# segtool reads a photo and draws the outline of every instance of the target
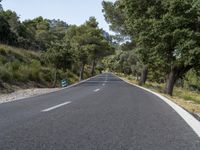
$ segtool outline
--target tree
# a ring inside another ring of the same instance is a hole
[[[14,12],[10,10],[6,10],[8,11],[1,11],[0,15],[8,22],[11,33],[12,31],[12,36],[9,37],[12,38],[12,43],[10,42],[9,44],[20,47],[24,48],[28,48],[26,49],[33,47],[33,45],[36,45],[34,40],[34,36],[32,34],[24,24],[20,22],[18,15]]]
[[[2,0],[0,0],[0,12],[4,10],[3,9],[2,4],[1,5]]]
[[[2,14],[4,17],[8,22],[13,33],[14,32],[17,36],[18,32],[17,32],[19,25],[20,27],[20,23],[19,18],[16,13],[16,12],[9,10],[5,11],[3,11]]]
[[[153,58],[156,63],[152,64],[155,66],[161,65],[158,69],[164,70],[167,78],[166,91],[167,94],[172,95],[174,85],[177,79],[181,78],[187,71],[194,67],[199,66],[200,55],[199,42],[199,8],[193,2],[188,0],[184,1],[180,0],[171,0],[163,1],[159,0],[155,2],[156,1],[150,1],[144,0],[140,1],[132,0],[123,0],[124,4],[123,8],[128,17],[128,23],[133,32],[136,37],[137,41],[141,46],[141,54],[145,54],[144,57],[147,54],[153,54],[153,57],[148,56],[149,58]],[[144,51],[147,47],[150,51],[148,53]],[[149,63],[151,64],[152,59]]]
[[[39,50],[45,50],[49,48],[50,45],[51,47],[51,42],[55,43],[54,42],[56,41],[54,41],[50,32],[50,25],[47,19],[45,19],[42,17],[38,17],[32,20],[27,20],[23,22],[23,24],[27,29],[27,30],[30,35],[31,41],[33,41],[34,46],[35,44],[37,45],[36,49]]]
[[[69,28],[65,37],[65,42],[69,42],[72,50],[73,50],[75,57],[77,61],[76,63],[78,63],[80,67],[80,80],[84,80],[83,79],[84,68],[88,60],[88,49],[90,48],[88,44],[87,46],[87,41],[88,37],[86,33],[86,27],[83,25],[82,25],[78,27],[77,26],[73,26],[69,27]]]
[[[67,71],[65,70],[67,69],[71,69],[71,66],[73,62],[73,55],[71,51],[70,46],[69,44],[55,43],[47,50],[48,51],[44,53],[43,57],[46,61],[47,64],[51,65],[55,68],[54,75],[53,87],[57,86],[56,85],[57,79],[57,70],[60,69]]]
[[[16,35],[10,30],[10,26],[6,19],[2,16],[0,14],[0,23],[1,21],[0,28],[0,36],[1,34],[0,38],[0,42],[4,43],[5,44],[15,44],[16,42]]]
[[[165,65],[167,82],[166,87],[166,93],[172,96],[174,84],[177,80],[185,75],[190,69],[200,67],[200,37],[199,28],[200,30],[199,14],[200,12],[198,7],[195,7],[198,5],[193,5],[192,1],[170,0],[172,1],[167,1],[163,2],[163,6],[166,8],[166,12],[162,19],[155,23],[155,32],[160,39],[155,48],[155,50],[160,58],[164,61]]]
[[[141,32],[143,32],[143,35],[147,33],[148,33],[151,28],[149,25],[148,16],[146,16],[145,12],[140,10],[139,8],[142,8],[138,5],[142,4],[146,4],[145,5],[143,9],[147,8],[150,3],[143,1],[137,2],[139,1],[132,1],[128,4],[129,1],[118,0],[114,3],[110,2],[103,2],[103,10],[106,21],[111,24],[110,28],[117,33],[120,33],[120,39],[131,41],[135,45],[129,45],[129,49],[132,46],[132,49],[137,46],[138,48],[138,52],[141,58],[140,57],[140,62],[143,66],[141,71],[141,75],[139,84],[141,85],[145,84],[145,83],[147,79],[148,67],[150,61],[148,54],[150,54],[150,47],[149,45],[145,43],[146,44],[143,43],[144,39]],[[134,9],[132,11],[132,6],[131,9],[129,7],[125,7],[129,5],[133,5]],[[148,43],[151,43],[150,37]],[[131,13],[127,13],[130,12],[131,11]]]
[[[87,31],[86,31],[88,35],[88,44],[90,48],[88,49],[89,51],[89,56],[92,62],[91,75],[92,76],[93,76],[95,72],[95,68],[97,59],[99,60],[108,55],[112,54],[113,52],[113,50],[109,43],[109,41],[108,37],[103,30],[98,28],[98,24],[95,18],[94,17],[90,17],[89,20],[85,24]]]
[[[56,20],[54,19],[52,20],[47,20],[49,24],[49,28],[50,26],[49,30],[51,38],[52,41],[56,41],[63,40],[63,37],[64,39],[66,33],[69,26],[66,22],[60,20]]]
[[[63,21],[59,20],[51,20],[45,19],[42,17],[38,17],[32,20],[27,20],[23,22],[23,24],[26,28],[31,41],[33,41],[33,46],[36,45],[37,45],[36,49],[43,50],[45,50],[44,51],[50,47],[52,43],[63,41],[64,38],[68,28],[68,24]]]
[[[111,30],[117,33],[120,33],[122,35],[126,35],[128,33],[128,29],[125,22],[126,21],[126,17],[124,13],[123,9],[120,9],[121,2],[118,0],[114,3],[109,1],[103,1],[102,4],[103,8],[102,13],[103,11],[106,22],[111,26],[109,26]]]
[[[10,29],[10,27],[8,23],[4,18],[5,17],[0,16],[0,23],[1,21],[0,28],[0,33],[1,37],[0,35],[0,41],[4,43],[7,43],[9,40],[10,36],[9,36],[11,32]]]
[[[92,61],[92,64],[91,75],[94,75],[94,72],[97,59],[99,60],[100,59],[107,55],[109,55],[112,51],[111,46],[110,48],[109,42],[105,39],[103,30],[98,28],[98,24],[95,18],[93,17],[92,17],[82,25],[77,27],[78,26],[70,26],[68,30],[65,37],[65,41],[70,43],[71,47],[73,50],[77,61],[78,61],[80,68],[80,80],[84,79],[83,78],[84,68],[88,61]]]
[[[143,65],[143,70],[141,74],[140,83],[141,85],[145,83],[147,75],[148,69],[153,70],[155,69],[160,71],[160,74],[165,74],[167,83],[166,86],[166,93],[172,96],[173,88],[175,83],[178,79],[183,77],[191,68],[199,68],[200,53],[199,44],[199,32],[200,24],[199,20],[200,8],[199,10],[200,3],[199,1],[181,0],[168,0],[164,1],[160,0],[155,1],[155,0],[118,0],[114,3],[108,2],[103,2],[105,17],[108,23],[111,23],[111,28],[116,30],[122,34],[127,33],[131,37],[131,41],[135,43],[139,59]]]
[[[157,58],[155,56],[153,52],[153,48],[155,47],[155,43],[156,39],[154,34],[152,33],[153,25],[154,21],[160,19],[164,11],[161,6],[161,1],[159,0],[156,1],[152,0],[139,0],[141,1],[133,0],[122,0],[121,4],[121,8],[126,16],[126,20],[125,22],[129,30],[129,33],[133,36],[132,41],[134,41],[135,42],[138,49],[138,53],[141,61],[143,65],[139,84],[141,85],[145,84],[146,80],[147,80],[148,68],[154,67],[159,65],[156,63],[151,63],[154,62],[152,61],[157,62]]]

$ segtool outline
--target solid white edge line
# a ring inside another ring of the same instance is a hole
[[[99,74],[95,76],[89,78],[78,82],[70,85],[66,87],[58,89],[58,90],[46,93],[37,95],[33,95],[29,97],[24,98],[20,98],[15,100],[16,102],[18,100],[22,100],[32,98],[39,96],[47,95],[48,94],[57,92],[70,88],[85,82],[91,79],[99,76],[103,74],[104,73],[100,74]],[[0,103],[0,105],[2,104],[9,103],[15,102],[13,101],[6,101],[8,102],[4,102]]]
[[[40,112],[47,112],[58,108],[71,103],[71,101],[67,101],[69,102],[62,103],[51,107],[43,110]]]
[[[165,97],[159,94],[148,89],[132,83],[128,81],[123,79],[123,78],[116,76],[118,75],[112,74],[114,75],[122,80],[127,83],[137,87],[144,90],[149,92],[155,95],[161,99],[175,110],[185,121],[193,130],[199,137],[200,139],[200,121],[199,121],[193,116],[181,107],[176,104],[172,101]]]

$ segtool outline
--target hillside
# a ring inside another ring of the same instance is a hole
[[[14,90],[21,88],[42,87],[52,87],[53,82],[54,68],[51,67],[44,64],[44,63],[41,56],[41,52],[37,52],[29,50],[17,48],[5,45],[0,44],[0,93],[4,93],[16,91]],[[56,87],[60,87],[60,82],[58,82],[62,79],[66,79],[70,82],[68,83],[73,83],[77,81],[78,79],[77,75],[68,70],[66,71],[58,70],[57,81]]]

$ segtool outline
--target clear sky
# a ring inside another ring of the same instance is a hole
[[[79,25],[85,22],[90,16],[94,16],[96,17],[100,27],[107,31],[109,31],[109,27],[107,23],[105,22],[104,17],[102,13],[102,6],[101,4],[103,0],[3,0],[2,3],[4,10],[10,9],[14,11],[20,16],[20,20],[32,19],[36,17],[41,16],[48,19],[60,19],[68,23],[69,24],[74,24]],[[116,0],[108,0],[113,2]]]

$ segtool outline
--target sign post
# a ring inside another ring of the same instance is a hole
[[[63,88],[68,86],[68,84],[67,80],[63,79],[62,81],[61,79],[61,85]]]

